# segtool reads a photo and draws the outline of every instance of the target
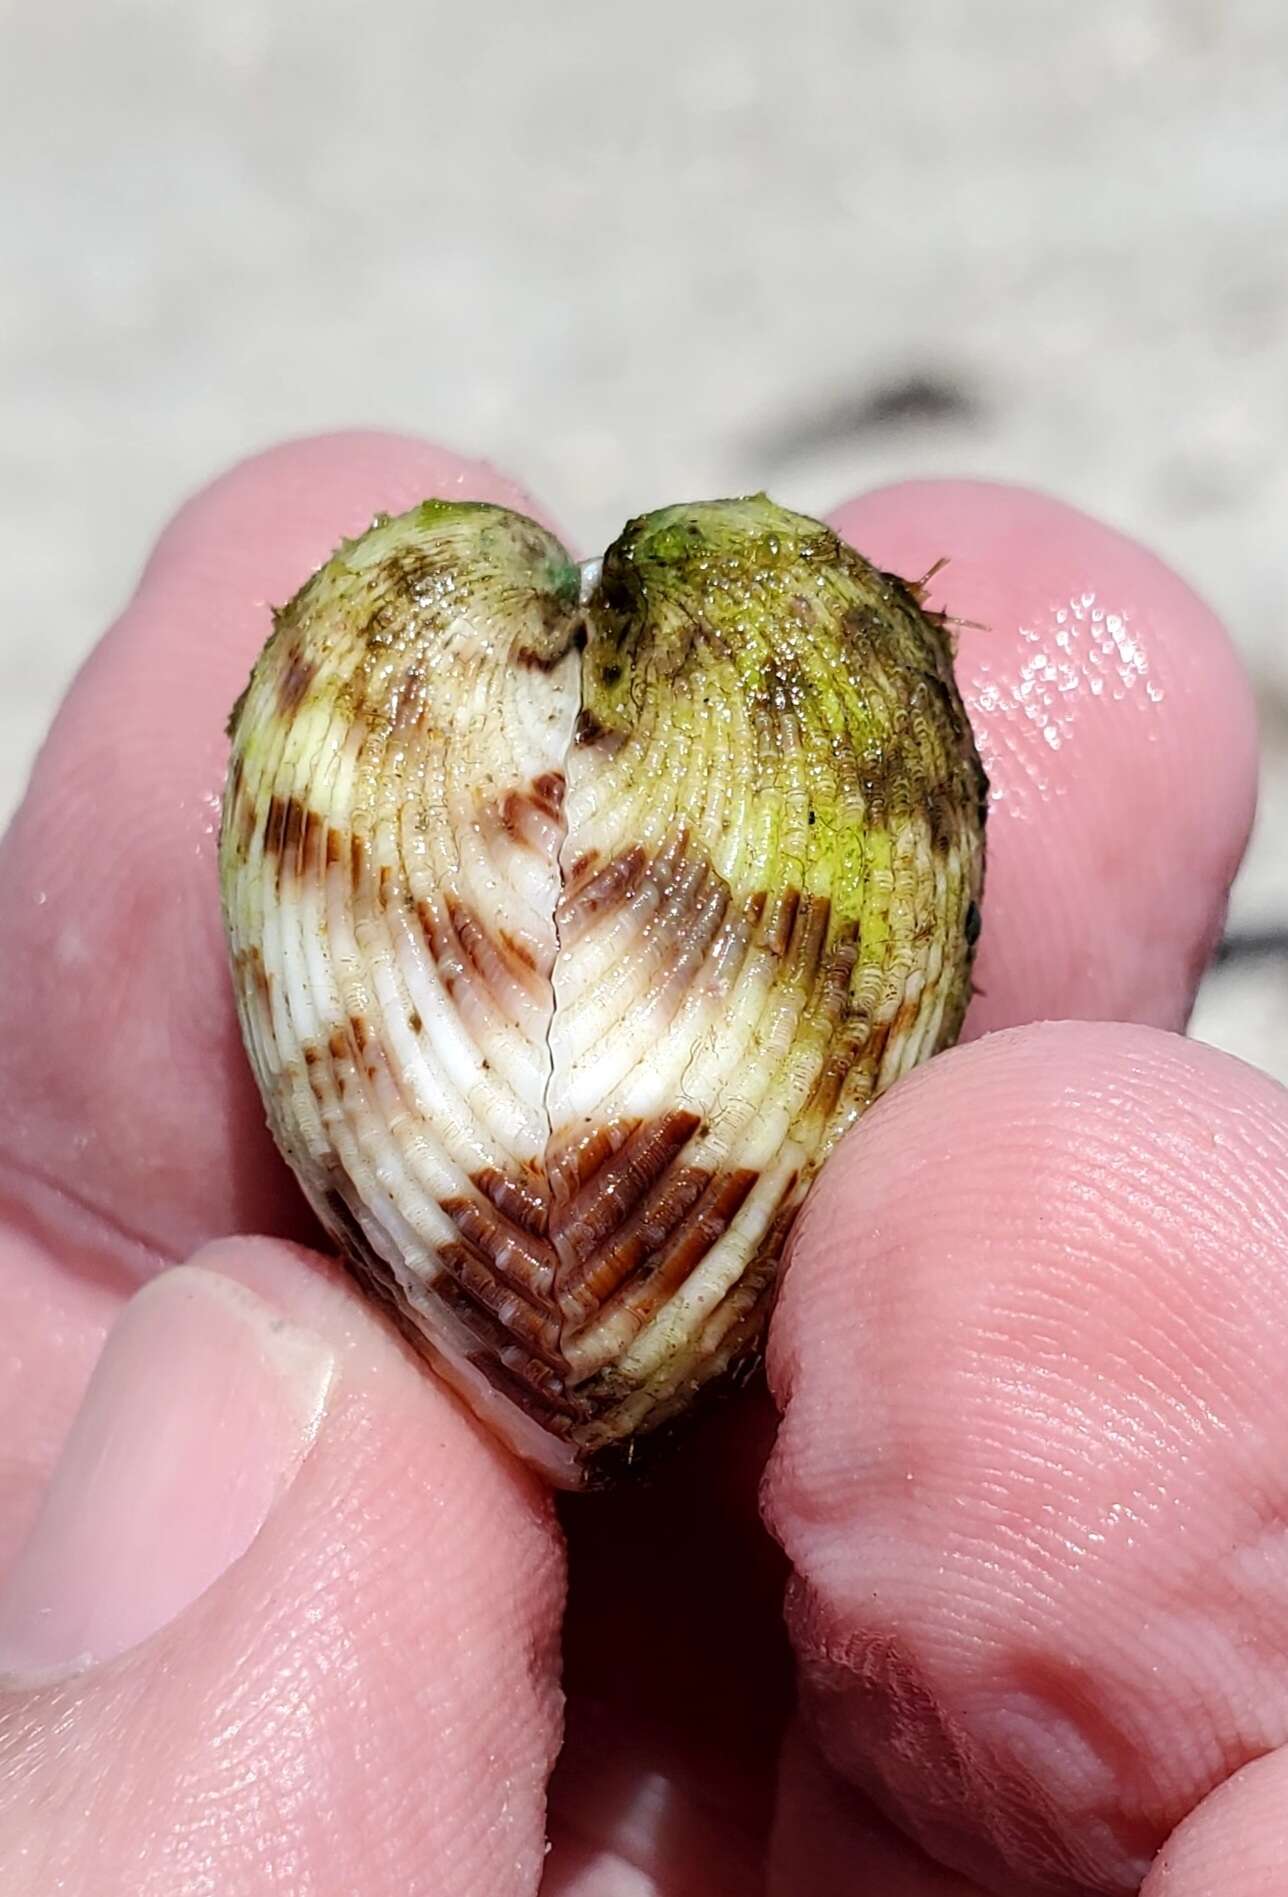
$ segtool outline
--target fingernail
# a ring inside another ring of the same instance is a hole
[[[199,1597],[246,1550],[291,1482],[320,1426],[334,1367],[333,1353],[321,1338],[288,1320],[241,1284],[197,1266],[167,1270],[132,1300],[111,1332],[27,1543],[0,1591],[0,1673],[9,1685],[46,1682],[113,1658],[158,1631]]]

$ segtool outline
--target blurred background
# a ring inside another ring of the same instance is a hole
[[[1288,5],[1275,0],[653,0],[474,5],[411,0],[361,9],[320,0],[0,0],[0,822],[16,802],[41,733],[75,665],[131,587],[152,538],[180,498],[229,461],[279,437],[356,423],[418,431],[497,461],[539,493],[581,546],[603,544],[628,513],[681,497],[767,486],[782,500],[817,512],[855,489],[916,472],[975,473],[1044,486],[1151,543],[1223,613],[1253,668],[1263,712],[1263,815],[1230,917],[1236,951],[1208,977],[1194,1031],[1288,1077],[1288,861],[1288,534]]]

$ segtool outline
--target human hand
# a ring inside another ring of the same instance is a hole
[[[1283,1889],[1288,1625],[1288,1112],[1282,1090],[1239,1064],[1174,1038],[1218,929],[1250,816],[1255,745],[1247,686],[1212,616],[1152,558],[1059,505],[1008,490],[939,483],[884,491],[841,510],[836,525],[880,564],[913,575],[951,554],[933,598],[966,621],[959,673],[996,791],[973,1034],[1058,1015],[1146,1024],[1023,1028],[935,1060],[875,1107],[833,1160],[803,1216],[768,1355],[782,1422],[763,1483],[764,1509],[792,1564],[787,1603],[800,1696],[779,1615],[784,1567],[755,1514],[771,1414],[751,1396],[714,1411],[652,1488],[568,1502],[567,1742],[554,1777],[544,1882],[545,1784],[559,1746],[564,1549],[551,1501],[416,1363],[309,1241],[317,1236],[268,1139],[233,1017],[213,865],[226,717],[279,602],[343,535],[434,492],[532,504],[488,470],[405,440],[360,436],[284,448],[236,470],[183,510],[66,702],[0,857],[0,1348],[0,1671],[0,1880],[11,1897],[284,1893],[712,1897],[1133,1891],[1159,1845],[1148,1897]],[[975,1875],[934,1868],[904,1833]],[[128,1299],[162,1265],[196,1262]]]

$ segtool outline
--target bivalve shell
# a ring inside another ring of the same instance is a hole
[[[235,715],[219,858],[239,1017],[275,1137],[322,1222],[357,1274],[489,1425],[561,1486],[580,1486],[758,1346],[792,1218],[823,1158],[876,1094],[959,1032],[979,925],[985,784],[953,677],[949,632],[910,586],[876,570],[824,526],[757,498],[669,508],[631,523],[600,562],[580,570],[546,529],[495,506],[431,501],[343,546],[280,613]]]

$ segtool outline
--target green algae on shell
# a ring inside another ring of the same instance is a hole
[[[949,633],[909,586],[874,568],[826,527],[758,497],[667,508],[630,523],[601,561],[580,571],[545,528],[500,507],[432,500],[344,545],[280,613],[236,714],[219,861],[239,1014],[274,1136],[323,1223],[358,1275],[490,1426],[559,1484],[576,1487],[757,1348],[792,1219],[820,1163],[873,1096],[959,1032],[979,925],[985,784],[953,677]]]

